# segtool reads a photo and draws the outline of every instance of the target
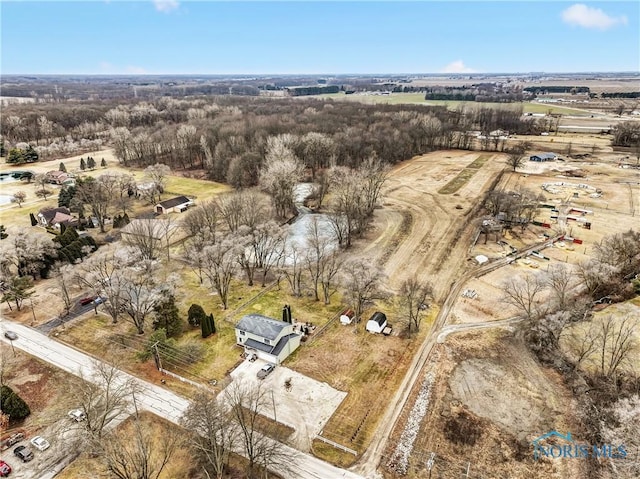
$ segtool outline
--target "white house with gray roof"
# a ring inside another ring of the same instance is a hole
[[[249,314],[244,316],[236,325],[235,330],[237,345],[242,346],[247,353],[255,353],[260,358],[267,361],[279,364],[298,348],[300,344],[301,336],[295,333],[292,324],[257,314]]]

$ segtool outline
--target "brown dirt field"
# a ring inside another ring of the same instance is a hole
[[[457,477],[469,467],[469,478],[586,477],[579,461],[533,461],[531,440],[551,429],[570,432],[579,437],[581,430],[574,413],[574,402],[556,371],[542,368],[520,340],[506,333],[486,331],[450,336],[427,368],[437,374],[430,397],[427,413],[422,421],[410,458],[407,478],[425,478],[429,474],[424,466],[433,451],[436,455],[432,472],[433,477]],[[395,428],[380,469],[386,478],[401,477],[385,467],[406,424],[409,407],[407,407]],[[411,407],[416,397],[415,391],[409,401]],[[456,433],[455,424],[463,430]]]
[[[439,190],[481,155],[476,152],[454,151],[441,151],[414,158],[395,167],[391,172],[383,193],[383,208],[376,211],[373,226],[366,236],[368,243],[358,254],[367,255],[379,263],[384,263],[384,271],[389,279],[388,285],[391,290],[398,288],[402,282],[415,274],[421,279],[433,282],[436,296],[442,298],[466,257],[469,234],[467,214],[504,165],[501,155],[494,155],[476,172],[474,176],[454,194],[438,194]],[[402,231],[402,214],[410,213],[411,219]],[[439,272],[439,282],[433,281],[433,274]]]

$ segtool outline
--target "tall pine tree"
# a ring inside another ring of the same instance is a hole
[[[175,303],[175,299],[174,295],[167,292],[163,293],[163,299],[156,303],[153,309],[155,317],[153,321],[153,326],[154,330],[165,329],[167,337],[172,337],[182,333],[182,321],[177,307]]]

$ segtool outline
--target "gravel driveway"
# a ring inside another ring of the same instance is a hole
[[[257,373],[266,362],[257,359],[255,362],[245,361],[230,374],[234,381],[240,381],[245,384],[258,385],[261,381],[263,387],[273,392],[273,402],[276,406],[275,414],[270,404],[261,414],[294,428],[295,432],[291,439],[296,448],[305,452],[310,450],[311,443],[315,437],[319,433],[348,393],[334,389],[326,383],[320,382],[303,375],[283,366],[277,366],[272,374],[263,380],[257,379]],[[287,391],[285,387],[285,381],[291,377],[291,388]]]

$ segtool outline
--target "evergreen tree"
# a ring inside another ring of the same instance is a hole
[[[96,165],[96,163],[93,157],[88,157],[87,160],[86,164],[87,168],[91,170],[95,169]]]
[[[208,315],[210,316],[204,316],[201,323],[202,338],[205,338],[215,333],[216,332],[213,314]]]
[[[203,320],[206,315],[203,309],[200,305],[196,304],[192,304],[188,311],[188,323],[192,326],[200,326]]]
[[[212,334],[215,334],[216,332],[216,328],[213,314],[211,313],[208,318],[208,319],[210,323],[210,327]]]
[[[130,223],[130,220],[126,212],[122,215],[121,222],[122,226],[125,226]]]
[[[85,161],[84,158],[81,158],[80,163],[80,169],[83,171],[85,171],[87,166]]]
[[[65,186],[67,187],[62,187],[59,193],[58,200],[58,207],[65,207],[70,208],[71,200],[75,197],[77,190],[76,186]]]
[[[37,226],[38,224],[38,222],[33,213],[30,213],[30,218],[31,226]]]
[[[0,240],[2,240],[8,237],[8,234],[6,233],[6,229],[4,225],[0,225]]]
[[[67,172],[66,168],[63,162],[61,162],[59,166],[59,171],[63,172]]]
[[[175,303],[175,298],[173,294],[166,293],[161,301],[160,301],[153,307],[155,316],[153,323],[154,330],[165,329],[167,337],[172,337],[182,333],[182,323],[178,309]]]
[[[30,408],[23,399],[19,396],[8,386],[2,385],[0,389],[0,406],[3,413],[8,415],[11,421],[17,421],[26,418],[30,413]]]
[[[101,167],[106,168],[107,166],[106,160],[103,158],[102,157],[101,163]]]

